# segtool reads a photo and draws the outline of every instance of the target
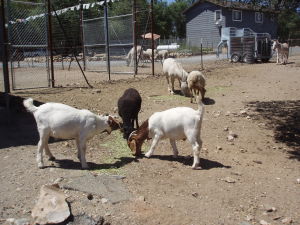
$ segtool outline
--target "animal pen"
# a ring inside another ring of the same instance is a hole
[[[7,42],[3,42],[5,47],[8,61],[8,69],[10,81],[9,86],[14,90],[34,88],[65,86],[92,86],[93,83],[111,79],[111,75],[118,74],[135,74],[151,73],[151,66],[138,67],[140,62],[139,57],[136,53],[133,67],[127,66],[126,57],[131,48],[144,44],[141,35],[148,32],[152,32],[152,4],[146,7],[139,4],[134,0],[125,2],[121,1],[108,0],[91,2],[80,1],[77,5],[66,5],[57,0],[22,1],[16,0],[5,0],[1,6],[5,11],[4,22],[1,29],[7,31]],[[5,62],[3,68],[5,71]],[[154,63],[152,69],[153,74]]]

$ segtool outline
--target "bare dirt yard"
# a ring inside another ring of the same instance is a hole
[[[73,215],[84,214],[92,218],[103,217],[106,224],[135,225],[155,225],[159,224],[178,225],[203,225],[300,224],[300,56],[293,56],[288,65],[277,65],[273,62],[262,64],[232,64],[226,61],[212,62],[205,64],[205,73],[207,80],[207,87],[205,112],[201,135],[203,142],[201,153],[202,170],[192,170],[192,149],[188,141],[178,141],[179,157],[173,160],[171,147],[168,140],[162,140],[151,158],[134,158],[120,132],[115,130],[111,135],[104,134],[98,135],[88,142],[87,159],[91,170],[81,170],[80,164],[76,156],[76,146],[73,140],[66,141],[52,140],[49,146],[57,161],[51,162],[45,157],[46,168],[38,170],[35,158],[38,136],[35,123],[31,115],[23,112],[17,99],[9,118],[1,112],[0,145],[1,184],[0,189],[0,223],[10,224],[5,219],[12,218],[30,218],[32,210],[38,198],[41,185],[57,183],[66,195]],[[94,84],[95,88],[67,88],[39,89],[14,92],[13,94],[24,98],[31,97],[40,102],[59,102],[80,108],[88,109],[96,113],[114,113],[118,99],[127,88],[132,87],[139,91],[143,100],[139,119],[141,123],[155,112],[179,106],[187,106],[196,109],[198,105],[190,103],[190,99],[179,95],[168,95],[166,79],[159,75],[154,77],[140,77]],[[117,195],[103,196],[92,182],[104,174],[115,175],[119,183],[106,187],[112,191],[122,186],[120,198],[116,200]],[[183,65],[188,71],[198,69],[199,65]],[[232,141],[227,139],[229,133],[236,135]],[[148,149],[151,140],[145,143],[144,151]]]

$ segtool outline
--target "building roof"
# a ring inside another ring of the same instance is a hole
[[[243,10],[255,11],[273,13],[279,13],[279,11],[274,10],[274,9],[256,6],[250,4],[238,2],[231,0],[198,0],[185,10],[184,9],[183,14],[185,14],[191,9],[197,5],[202,3],[207,2],[217,5],[224,8],[234,9]]]

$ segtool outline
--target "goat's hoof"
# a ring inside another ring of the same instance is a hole
[[[44,169],[46,167],[44,165],[39,163],[38,166],[39,169]]]
[[[82,166],[82,170],[89,170],[89,166],[85,165],[87,166]]]
[[[55,161],[57,159],[53,156],[51,157],[49,157],[49,161]]]
[[[195,170],[202,170],[202,167],[200,166],[193,166],[192,169]]]
[[[146,152],[145,157],[150,158],[151,154],[147,154]]]

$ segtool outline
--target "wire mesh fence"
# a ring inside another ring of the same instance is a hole
[[[8,15],[8,36],[10,44],[9,47],[9,54],[10,68],[12,76],[12,88],[15,89],[41,87],[45,87],[49,86],[49,65],[47,49],[47,17],[45,12],[46,10],[44,1],[28,2],[9,0],[7,1]]]

